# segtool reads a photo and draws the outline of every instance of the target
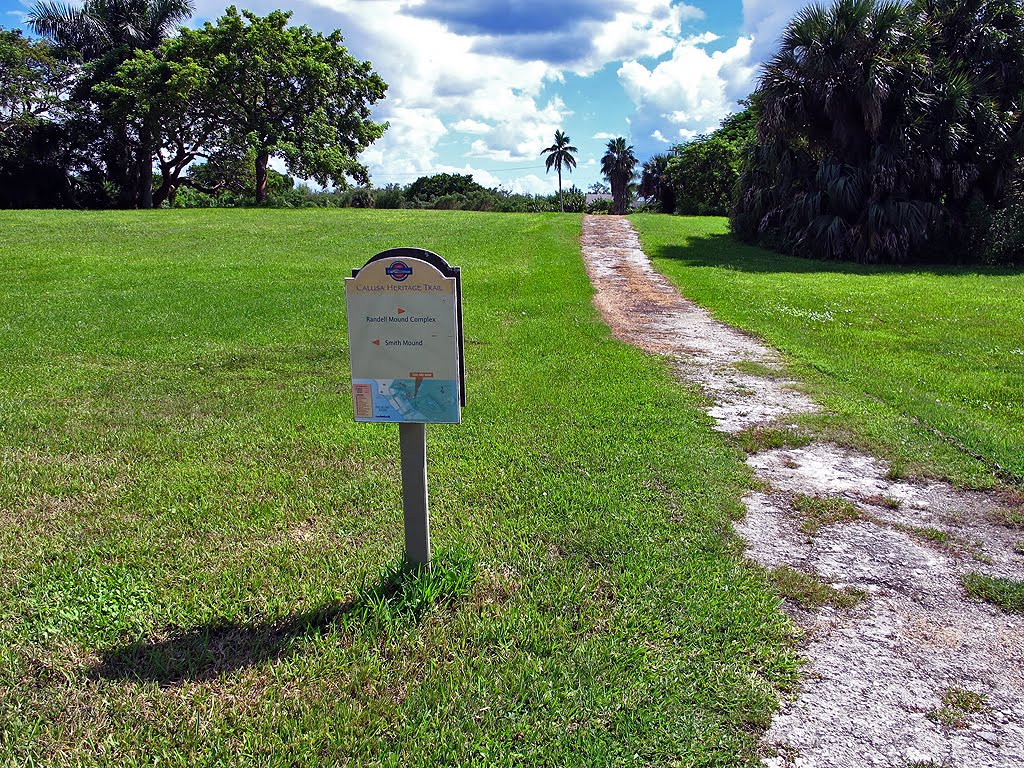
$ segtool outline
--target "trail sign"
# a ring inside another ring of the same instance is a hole
[[[460,269],[428,250],[399,247],[377,254],[345,281],[354,413],[357,422],[397,422],[399,427],[407,563],[414,567],[430,567],[430,554],[425,425],[429,423],[459,423],[466,400]]]
[[[421,249],[401,248],[379,253],[345,281],[354,410],[356,421],[412,423],[460,423],[465,394],[461,310],[461,275],[458,267],[451,267],[439,255]]]

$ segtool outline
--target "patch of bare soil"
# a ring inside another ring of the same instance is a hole
[[[765,765],[775,768],[866,767],[1024,768],[1024,620],[967,597],[960,578],[968,572],[1019,578],[1024,569],[1024,557],[1016,548],[1021,535],[997,522],[1006,509],[997,495],[956,489],[945,483],[891,480],[884,462],[828,443],[816,442],[805,447],[773,450],[753,455],[747,460],[768,491],[748,494],[746,519],[737,524],[751,558],[768,567],[787,566],[812,574],[838,587],[849,586],[865,592],[867,598],[853,609],[822,608],[812,612],[786,606],[804,632],[804,678],[797,694],[780,709],[765,737]],[[699,385],[713,403],[708,411],[723,433],[774,424],[790,415],[818,410],[815,403],[792,387],[798,382],[740,371],[735,364],[747,361],[776,369],[781,364],[778,354],[753,338],[711,318],[707,312],[686,299],[650,265],[627,218],[590,216],[584,218],[582,242],[585,265],[597,293],[593,300],[618,339],[671,358],[681,378]],[[804,497],[841,500],[858,511],[841,522],[809,527],[793,502]]]

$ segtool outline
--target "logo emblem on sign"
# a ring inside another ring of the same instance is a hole
[[[403,281],[413,273],[413,269],[404,262],[402,261],[393,261],[390,266],[385,269],[386,274],[394,280],[399,282]]]

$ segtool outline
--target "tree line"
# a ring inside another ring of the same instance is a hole
[[[265,202],[270,190],[272,157],[281,160],[290,172],[325,185],[369,184],[368,172],[356,157],[388,128],[370,119],[371,106],[384,97],[387,86],[369,63],[350,56],[338,31],[325,36],[305,26],[290,26],[290,12],[274,11],[263,17],[230,6],[218,20],[194,29],[179,26],[195,11],[189,0],[87,0],[79,9],[59,2],[41,2],[30,11],[28,24],[42,40],[28,40],[17,30],[0,30],[0,207],[97,207],[148,208],[171,202],[184,187],[212,194],[244,182],[254,201]]]

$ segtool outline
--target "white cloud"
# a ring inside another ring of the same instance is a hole
[[[529,174],[509,181],[502,185],[515,193],[532,194],[550,194],[557,191],[557,177],[540,177],[533,174]],[[571,182],[563,178],[563,187],[571,186]]]
[[[538,104],[538,96],[548,81],[558,79],[559,71],[540,61],[521,61],[506,56],[477,52],[474,37],[455,34],[438,21],[403,14],[404,0],[318,0],[319,7],[297,6],[295,23],[308,23],[318,29],[343,28],[347,45],[356,56],[370,56],[375,70],[389,83],[387,96],[374,111],[375,119],[391,123],[387,133],[360,156],[377,183],[412,180],[407,176],[437,172],[440,150],[437,143],[451,131],[479,136],[463,156],[484,157],[498,162],[532,160],[539,162],[539,150],[570,113],[558,98]]]
[[[451,128],[456,131],[464,133],[477,134],[485,134],[490,132],[494,128],[491,125],[470,119],[463,119],[452,124]]]
[[[491,171],[474,167],[470,164],[466,164],[460,167],[443,164],[439,164],[434,168],[434,172],[467,175],[471,175],[474,181],[488,188],[503,188],[518,193],[547,195],[557,191],[557,177],[553,176],[540,177],[534,174],[529,174],[509,179],[503,179]],[[569,181],[564,181],[565,186],[569,185]]]
[[[611,21],[603,23],[593,38],[593,52],[573,68],[579,73],[584,74],[597,70],[609,62],[643,58],[657,58],[671,51],[679,37],[683,23],[703,18],[705,13],[695,6],[684,3],[674,5],[668,0],[634,0],[631,7],[618,12]]]
[[[391,111],[391,126],[380,139],[363,152],[360,159],[372,169],[385,169],[389,177],[426,173],[431,170],[436,153],[436,143],[448,132],[442,121],[430,109],[397,107]],[[395,180],[388,177],[387,181]]]
[[[608,140],[613,139],[618,137],[618,134],[616,134],[605,132],[599,132],[594,134],[592,138],[598,140]]]
[[[671,144],[671,141],[664,136],[661,131],[656,129],[651,135],[651,138],[653,138],[657,141],[664,144]]]
[[[685,40],[677,45],[670,58],[650,69],[636,61],[627,61],[618,70],[619,80],[640,114],[654,112],[674,127],[692,129],[715,125],[724,116],[735,109],[736,100],[747,94],[752,87],[753,67],[749,61],[753,38],[740,37],[734,46],[726,50],[709,53],[700,45]]]

